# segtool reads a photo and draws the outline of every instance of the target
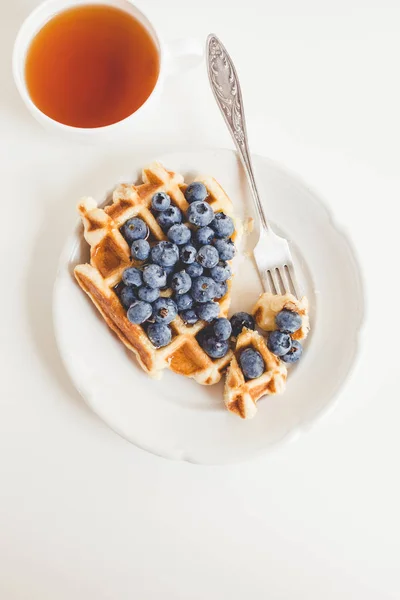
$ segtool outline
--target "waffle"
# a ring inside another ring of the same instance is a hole
[[[263,337],[257,332],[244,328],[237,338],[233,356],[227,370],[224,391],[224,401],[227,409],[245,419],[252,418],[257,412],[256,402],[263,396],[267,394],[278,394],[283,392],[286,384],[287,370],[283,362],[268,350]],[[252,347],[260,352],[263,358],[266,369],[262,375],[255,379],[246,381],[238,362],[241,351],[248,347]]]
[[[174,372],[193,378],[201,384],[213,384],[219,381],[232,356],[232,351],[221,359],[211,359],[200,346],[195,336],[207,325],[202,320],[191,326],[186,326],[178,315],[170,325],[173,333],[171,344],[157,350],[149,340],[143,327],[130,322],[114,288],[121,282],[123,271],[129,266],[137,266],[141,264],[131,260],[129,246],[120,232],[121,226],[130,218],[138,216],[146,222],[150,231],[150,240],[158,241],[167,239],[150,210],[152,197],[158,190],[168,193],[173,203],[185,212],[188,206],[183,193],[186,187],[182,175],[167,170],[159,163],[155,162],[142,170],[143,184],[137,185],[121,184],[114,191],[112,204],[100,209],[92,198],[83,198],[77,207],[84,226],[84,236],[90,247],[90,264],[77,265],[74,272],[80,287],[86,292],[101,314],[109,327],[114,331],[127,348],[135,354],[140,365],[151,376],[160,377],[163,370],[169,368]],[[196,178],[205,185],[209,194],[208,201],[215,212],[222,211],[233,217],[231,201],[216,180],[210,177]],[[231,283],[228,281],[228,292],[220,301],[220,316],[227,316],[230,303]],[[172,293],[168,290],[164,295]]]
[[[292,294],[276,295],[269,293],[262,293],[259,298],[253,309],[253,314],[257,324],[260,328],[266,331],[272,331],[276,329],[275,320],[276,315],[283,309],[287,309],[298,313],[302,318],[302,327],[290,336],[297,341],[304,340],[307,336],[310,328],[308,312],[308,301],[305,296],[299,301]]]

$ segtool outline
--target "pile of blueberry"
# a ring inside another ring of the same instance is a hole
[[[156,193],[152,199],[152,210],[160,226],[167,236],[169,241],[152,242],[148,240],[149,232],[147,224],[140,218],[129,219],[120,230],[130,246],[132,257],[143,263],[140,268],[130,267],[123,272],[123,284],[118,289],[120,299],[127,312],[128,321],[137,324],[143,324],[152,343],[157,348],[165,346],[171,341],[172,333],[169,325],[178,314],[187,325],[193,325],[200,319],[210,323],[215,320],[216,333],[211,336],[203,335],[204,348],[210,356],[214,354],[225,355],[228,349],[227,325],[218,325],[219,305],[217,301],[227,293],[227,281],[231,276],[231,269],[227,261],[231,260],[235,254],[235,245],[230,238],[234,232],[234,221],[223,212],[215,213],[206,199],[208,195],[206,187],[201,182],[194,182],[186,188],[185,197],[189,205],[185,216],[188,224],[183,223],[184,217],[180,209],[172,204],[169,195],[163,192]],[[223,345],[218,350],[205,341],[209,336]],[[171,288],[173,293],[171,298],[160,297],[160,290]]]
[[[255,330],[254,318],[246,312],[237,312],[231,319],[219,318],[219,305],[217,301],[227,293],[227,280],[232,276],[228,261],[235,256],[235,245],[230,238],[234,232],[234,224],[231,218],[222,212],[215,213],[206,199],[208,194],[204,184],[195,181],[185,190],[185,197],[189,205],[186,215],[187,224],[183,223],[184,217],[179,208],[171,204],[171,198],[165,192],[157,192],[152,199],[152,209],[158,223],[167,236],[169,240],[150,243],[148,225],[141,218],[132,218],[123,225],[121,232],[131,248],[132,257],[143,264],[139,267],[130,267],[125,270],[122,277],[123,282],[118,288],[119,297],[130,322],[143,325],[152,344],[158,348],[168,345],[172,338],[170,324],[178,314],[187,325],[193,325],[200,319],[210,323],[197,336],[200,345],[209,356],[216,359],[224,357],[229,350],[231,337],[237,337],[244,327]],[[301,327],[302,319],[297,313],[284,309],[276,317],[277,330],[270,333],[267,343],[269,350],[286,362],[292,363],[298,360],[302,353],[302,345],[290,336]],[[260,352],[250,347],[242,351],[239,357],[240,366],[246,379],[259,378],[265,370],[265,364]],[[160,291],[171,287],[173,294],[171,298],[161,297]]]
[[[232,316],[230,320],[226,318],[218,318],[211,324],[200,332],[197,338],[201,346],[210,357],[216,359],[224,357],[228,352],[230,345],[230,341],[232,337],[236,338],[244,327],[255,330],[255,323],[253,318],[250,314],[243,312],[238,312]]]
[[[302,345],[296,340],[292,339],[291,335],[300,329],[302,325],[302,317],[297,313],[288,309],[284,309],[276,315],[275,322],[278,329],[269,333],[267,344],[270,351],[281,358],[285,363],[294,363],[301,357],[303,350]]]
[[[297,340],[293,340],[291,335],[300,329],[302,325],[302,317],[297,313],[288,309],[284,309],[276,315],[275,322],[278,329],[269,333],[267,344],[270,351],[287,363],[294,363],[301,357],[303,350],[301,345]],[[253,348],[249,347],[242,351],[239,357],[239,361],[241,369],[246,379],[254,379],[259,377],[265,372],[265,364],[261,354]],[[238,313],[231,318],[233,335],[238,335],[242,328],[254,329],[254,319],[246,313]]]

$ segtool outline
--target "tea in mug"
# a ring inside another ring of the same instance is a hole
[[[110,125],[124,119],[133,113],[148,99],[156,84],[159,73],[159,51],[149,31],[135,18],[123,10],[104,5],[84,5],[66,10],[56,15],[46,23],[33,39],[27,53],[25,69],[25,75],[28,91],[33,102],[43,113],[62,124],[83,128],[94,128]]]

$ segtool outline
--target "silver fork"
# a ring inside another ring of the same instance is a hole
[[[259,238],[254,250],[255,261],[265,290],[277,294],[291,293],[300,299],[300,290],[296,277],[293,261],[288,242],[285,238],[278,236],[271,228],[266,218],[255,180],[249,148],[241,90],[236,70],[231,58],[222,43],[214,34],[210,34],[207,39],[207,65],[210,84],[216,100],[236,146],[249,183],[259,221]]]

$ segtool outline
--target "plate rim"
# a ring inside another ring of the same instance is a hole
[[[214,465],[220,466],[244,463],[264,456],[268,453],[275,452],[279,448],[296,440],[303,434],[310,431],[326,417],[337,407],[341,393],[359,364],[361,342],[365,332],[365,327],[369,310],[368,298],[365,292],[366,288],[366,280],[362,261],[357,248],[353,241],[349,228],[335,217],[334,213],[323,195],[294,170],[288,167],[283,163],[257,153],[252,153],[253,158],[269,163],[273,169],[286,176],[299,185],[318,201],[319,205],[324,211],[330,228],[337,232],[347,247],[351,257],[353,269],[357,276],[357,286],[362,304],[357,325],[354,331],[354,336],[352,345],[354,349],[346,371],[334,390],[328,404],[320,408],[311,418],[306,426],[299,425],[286,433],[278,440],[267,447],[254,450],[251,454],[232,460],[223,460],[203,461],[197,460],[188,453],[176,455],[168,450],[161,452],[140,442],[129,439],[113,425],[106,421],[96,409],[96,404],[91,402],[89,394],[85,394],[76,370],[66,358],[60,339],[60,331],[58,323],[57,304],[56,300],[58,285],[63,269],[67,267],[72,250],[74,246],[73,242],[82,227],[81,220],[77,217],[76,224],[66,238],[60,254],[52,290],[52,319],[53,329],[58,351],[64,368],[73,385],[85,403],[98,418],[120,437],[140,449],[160,458],[197,465],[210,466]],[[166,151],[154,152],[155,156],[163,156],[178,154],[191,154],[203,152],[218,152],[234,155],[240,165],[239,153],[233,148],[210,146],[200,146],[195,148],[191,147],[174,147]],[[149,151],[146,147],[143,154],[148,155]],[[133,151],[134,156],[139,152]],[[106,189],[105,194],[110,194]]]

